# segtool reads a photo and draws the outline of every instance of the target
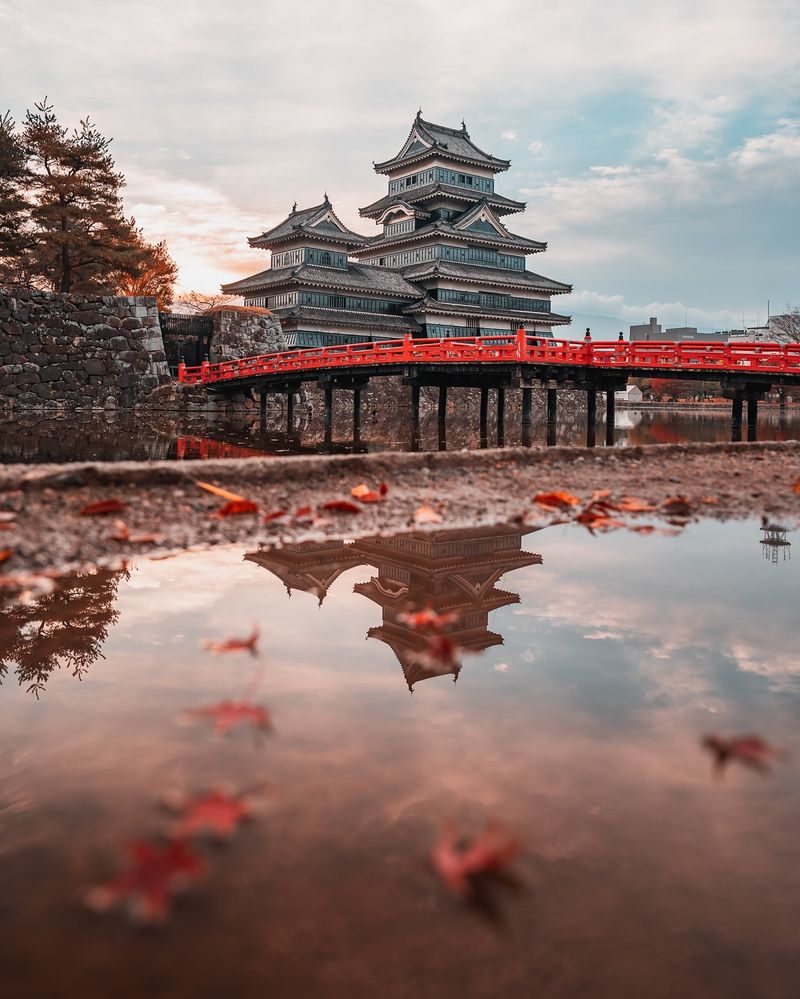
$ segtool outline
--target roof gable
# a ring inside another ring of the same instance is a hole
[[[502,238],[506,238],[511,234],[499,220],[485,200],[482,200],[452,223],[455,230],[466,230],[480,232],[487,232],[499,235]]]
[[[388,160],[375,164],[375,169],[379,171],[386,168],[391,169],[402,165],[404,161],[411,161],[431,153],[447,158],[454,158],[486,166],[496,170],[506,170],[511,162],[492,156],[473,143],[463,121],[461,129],[454,129],[424,120],[419,111],[413,123],[409,135],[400,151]]]
[[[259,246],[268,247],[275,242],[284,242],[294,237],[303,236],[323,236],[329,239],[333,238],[345,245],[359,245],[365,243],[367,238],[348,229],[336,215],[326,194],[323,203],[310,208],[298,210],[295,204],[287,217],[275,226],[259,235],[248,240],[251,246]]]

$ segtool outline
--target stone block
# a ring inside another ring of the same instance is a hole
[[[118,386],[122,389],[135,387],[139,384],[140,378],[137,374],[130,372],[119,375],[117,382]]]
[[[58,365],[50,365],[41,369],[39,375],[43,382],[49,382],[57,380],[62,377],[62,367]]]
[[[83,369],[90,375],[102,375],[104,371],[104,364],[102,358],[88,358],[83,363]]]
[[[28,385],[34,385],[40,383],[40,377],[38,373],[30,372],[23,372],[14,376],[14,382],[17,386]]]
[[[105,321],[108,326],[114,329],[120,329],[122,324],[121,319],[116,316],[109,316]]]
[[[108,342],[109,349],[119,352],[122,351],[127,351],[130,345],[128,339],[122,336],[113,336]]]
[[[82,310],[71,313],[70,319],[75,322],[85,325],[94,325],[102,323],[104,320],[98,312],[93,310]]]
[[[130,317],[122,320],[122,327],[127,330],[134,330],[139,329],[143,326],[139,318],[134,318]]]

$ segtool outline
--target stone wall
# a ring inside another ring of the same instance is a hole
[[[82,296],[56,294],[28,289],[0,289],[0,404],[8,408],[87,409],[130,408],[143,401],[156,387],[170,381],[155,299],[147,297]]]
[[[209,313],[215,326],[209,349],[209,361],[213,363],[286,350],[286,340],[279,321],[269,310],[249,307],[221,305],[213,309]]]

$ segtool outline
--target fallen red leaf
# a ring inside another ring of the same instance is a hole
[[[379,488],[379,492],[382,497],[384,497],[388,494],[389,490],[388,484],[384,481],[382,481]]]
[[[223,518],[234,515],[238,515],[249,514],[258,512],[258,505],[250,500],[232,500],[227,502],[221,508],[211,515],[213,518]]]
[[[562,491],[555,491],[547,493],[540,493],[533,497],[533,502],[547,509],[558,510],[562,510],[579,504],[579,499],[568,492]]]
[[[657,509],[657,506],[636,497],[627,496],[623,496],[616,502],[609,504],[610,508],[619,512],[627,512],[631,513],[642,512],[651,512]]]
[[[6,561],[12,557],[14,553],[13,549],[5,549],[0,551],[0,564]]]
[[[184,712],[184,717],[191,721],[196,718],[213,720],[214,725],[213,732],[218,735],[225,735],[231,730],[241,725],[246,724],[263,731],[272,730],[271,720],[267,709],[260,705],[256,705],[244,700],[237,701],[223,701],[216,704],[201,707]]]
[[[251,801],[246,796],[230,795],[220,790],[214,790],[209,792],[183,800],[167,802],[168,806],[181,813],[183,817],[176,823],[175,834],[178,839],[188,838],[196,834],[211,833],[215,838],[225,840],[231,838],[241,822],[252,817]]]
[[[131,916],[138,921],[151,924],[164,921],[168,913],[172,897],[201,874],[205,866],[201,858],[194,854],[184,841],[176,840],[164,844],[141,841],[132,843],[128,848],[130,865],[119,877],[90,891],[86,898],[86,905],[97,911],[106,911],[121,902],[127,902]]]
[[[800,493],[800,479],[798,479],[794,484],[792,488],[794,493]]]
[[[447,624],[454,622],[459,616],[455,613],[440,614],[429,607],[415,612],[403,612],[398,615],[398,620],[406,624],[415,631],[424,632],[439,632]]]
[[[283,510],[278,510],[264,515],[263,522],[266,524],[273,522],[277,520],[282,519],[288,516],[287,511]]]
[[[362,511],[357,504],[347,500],[332,500],[322,504],[321,509],[334,512],[354,514],[358,514]]]
[[[106,515],[123,511],[129,505],[116,499],[109,499],[93,502],[83,507],[80,511],[80,516],[91,516]]]
[[[419,524],[442,523],[442,516],[427,503],[423,503],[415,512],[414,517],[415,524]]]
[[[460,898],[467,898],[473,891],[476,877],[499,873],[511,863],[521,850],[520,842],[498,823],[487,823],[483,833],[471,842],[465,841],[452,823],[443,829],[432,851],[432,859],[434,868],[450,890]]]
[[[258,626],[254,626],[250,635],[245,638],[230,637],[220,642],[205,639],[202,643],[202,647],[216,655],[247,651],[253,656],[258,656],[257,644],[260,633]]]
[[[363,503],[372,503],[381,502],[388,491],[388,487],[386,487],[386,492],[382,491],[385,486],[385,482],[381,484],[381,491],[376,491],[367,486],[364,482],[351,489],[351,495]]]
[[[763,773],[769,772],[771,761],[786,758],[786,754],[756,735],[747,735],[728,739],[714,735],[708,735],[702,741],[703,747],[709,750],[714,758],[715,773],[721,777],[726,767],[730,762],[735,761]]]
[[[689,516],[692,512],[692,508],[687,498],[683,497],[672,497],[663,501],[660,508],[667,514],[675,516]]]

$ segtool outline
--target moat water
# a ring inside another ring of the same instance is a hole
[[[410,428],[405,422],[389,427],[375,414],[366,416],[359,440],[355,441],[346,421],[337,421],[330,441],[326,441],[321,430],[313,421],[290,435],[273,423],[263,427],[257,417],[228,418],[147,414],[78,413],[62,419],[45,418],[40,415],[18,415],[5,421],[0,438],[0,461],[28,463],[103,460],[177,460],[413,449]],[[725,409],[689,410],[617,410],[613,435],[613,446],[686,442],[722,442],[732,440],[730,413]],[[482,442],[477,429],[449,414],[445,441],[440,441],[435,416],[423,422],[417,448],[423,450],[476,448],[497,443],[496,429],[491,425],[487,441]],[[758,415],[757,440],[800,440],[800,409],[793,408],[784,414],[762,407]],[[585,412],[561,411],[551,444],[584,446],[587,442]],[[542,417],[533,424],[531,446],[542,447],[548,444],[548,429]],[[504,443],[511,446],[523,443],[518,417],[508,420]],[[595,431],[596,446],[607,446],[607,427],[601,417]]]
[[[72,577],[53,592],[3,610],[0,629],[0,977],[12,999],[167,996],[528,997],[794,999],[800,977],[796,914],[800,911],[800,660],[797,653],[798,564],[790,546],[764,547],[758,521],[692,523],[676,537],[619,531],[593,536],[574,524],[527,533],[504,527],[262,549],[223,548]],[[122,911],[98,914],[82,904],[89,888],[113,880],[131,840],[159,838],[172,820],[158,802],[168,793],[198,794],[217,787],[262,796],[262,812],[223,846],[197,841],[207,872],[176,901],[165,927],[135,929]],[[522,851],[478,905],[455,897],[431,870],[430,851],[446,821],[475,836],[488,820],[502,823],[522,844]],[[701,738],[752,732],[788,752],[767,775],[733,764],[716,780]],[[456,662],[435,666],[419,658],[422,639],[402,613],[429,605],[456,615],[445,628],[461,650]],[[272,732],[237,730],[216,738],[195,709],[234,699],[269,709]],[[247,634],[259,628],[260,655],[215,655],[201,643]]]

